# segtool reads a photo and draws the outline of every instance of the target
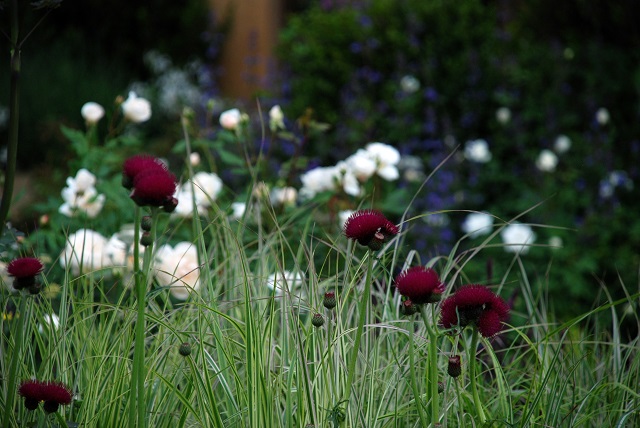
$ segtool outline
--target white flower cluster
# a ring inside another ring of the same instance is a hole
[[[201,213],[206,213],[206,210],[211,207],[222,189],[223,185],[222,181],[216,173],[199,172],[194,175],[193,179],[184,183],[177,189],[175,197],[179,200],[173,215],[184,217],[192,217],[194,212]]]
[[[492,155],[490,151],[489,146],[487,141],[483,139],[477,139],[469,141],[465,144],[464,153],[465,158],[470,161],[477,163],[487,163],[492,159]]]
[[[504,227],[501,232],[500,235],[504,244],[504,250],[508,252],[516,252],[520,254],[525,254],[529,251],[529,246],[534,243],[536,239],[536,235],[531,226],[522,223],[514,222]],[[493,227],[494,217],[488,213],[482,212],[475,212],[467,215],[461,226],[462,230],[471,238],[476,238],[490,233]]]
[[[60,257],[60,265],[74,276],[92,273],[99,273],[106,276],[113,273],[123,274],[133,272],[133,246],[124,242],[117,234],[108,239],[96,231],[88,229],[81,229],[68,236],[66,246]],[[198,256],[196,248],[193,244],[186,242],[180,242],[173,247],[167,244],[161,246],[155,250],[152,267],[155,278],[159,285],[170,287],[170,293],[177,299],[186,300],[191,292],[200,289]],[[144,247],[139,246],[140,255],[144,255]],[[128,282],[125,286],[132,285]]]
[[[62,190],[61,194],[64,202],[59,208],[59,212],[68,217],[72,217],[79,212],[86,214],[89,218],[95,218],[102,209],[105,201],[105,196],[98,193],[95,187],[96,181],[96,176],[83,167],[77,173],[75,177],[68,177],[66,181],[67,186]]]
[[[387,144],[379,142],[372,142],[343,161],[338,162],[335,166],[314,168],[301,175],[302,186],[300,193],[305,197],[310,198],[323,191],[333,191],[341,189],[348,195],[358,196],[362,193],[361,184],[376,174],[385,180],[392,181],[399,178],[398,164],[401,157],[397,149]]]

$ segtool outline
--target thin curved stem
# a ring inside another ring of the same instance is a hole
[[[437,334],[434,328],[431,324],[427,312],[427,305],[420,305],[420,311],[429,337],[428,356],[428,366],[426,372],[427,383],[431,402],[431,411],[432,427],[439,423],[440,417],[438,385],[438,363]]]
[[[479,334],[477,328],[473,328],[473,333],[470,347],[468,351],[470,384],[471,386],[473,399],[477,414],[481,424],[485,424],[487,420],[482,404],[480,400],[477,385],[477,369],[476,352],[479,339]]]

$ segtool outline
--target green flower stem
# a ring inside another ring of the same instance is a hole
[[[348,375],[346,385],[345,396],[344,400],[348,406],[356,369],[356,365],[363,332],[364,322],[366,317],[368,305],[370,298],[370,294],[372,279],[373,261],[374,257],[370,250],[367,255],[367,268],[364,288],[359,305],[359,320],[356,333],[354,345],[348,364]]]
[[[145,427],[145,390],[144,386],[146,374],[145,363],[145,351],[144,347],[146,328],[145,324],[146,292],[153,249],[153,245],[156,235],[156,229],[157,209],[152,210],[152,227],[151,232],[152,244],[146,247],[142,269],[139,268],[139,258],[140,226],[141,220],[140,209],[136,204],[134,232],[134,277],[137,302],[137,314],[134,344],[134,352],[130,393],[129,426],[134,428],[137,415],[137,427]]]
[[[411,388],[412,388],[421,424],[420,425],[424,427],[428,425],[426,421],[426,417],[424,413],[423,405],[422,401],[417,384],[417,379],[415,371],[415,358],[414,354],[415,350],[414,345],[414,341],[415,321],[412,316],[410,327],[409,338],[409,355],[410,377]]]
[[[14,335],[14,344],[9,371],[7,387],[7,395],[5,401],[5,408],[3,423],[3,428],[9,428],[11,426],[11,419],[14,414],[14,402],[17,390],[18,366],[19,362],[22,358],[22,350],[24,339],[24,330],[27,328],[30,317],[31,305],[27,304],[27,300],[31,300],[24,296],[20,296],[20,303],[13,319],[15,324]]]
[[[477,414],[480,420],[481,425],[486,424],[487,418],[485,414],[479,397],[477,385],[477,377],[476,370],[477,372],[476,351],[479,339],[479,333],[477,328],[473,328],[472,338],[470,347],[468,350],[469,370],[470,384],[471,386],[473,399]]]
[[[419,305],[422,318],[427,331],[429,340],[428,349],[428,366],[426,371],[427,385],[429,393],[428,396],[430,397],[432,426],[436,426],[439,422],[440,416],[438,386],[438,363],[437,334],[430,321],[427,312],[427,305]]]
[[[5,229],[4,225],[9,213],[10,206],[12,201],[16,164],[18,140],[19,116],[19,84],[21,72],[21,52],[19,42],[18,11],[17,0],[12,0],[11,5],[11,43],[10,66],[10,84],[9,107],[9,122],[7,152],[7,158],[2,197],[0,203],[0,236],[4,233]]]

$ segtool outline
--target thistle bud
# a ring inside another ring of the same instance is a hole
[[[417,306],[410,300],[406,299],[408,300],[404,300],[401,304],[400,310],[401,314],[405,315],[406,316],[410,316],[416,313],[418,310]]]
[[[141,229],[144,231],[151,231],[152,227],[152,220],[151,216],[143,216],[141,220]]]
[[[324,296],[323,303],[324,307],[328,309],[328,310],[332,310],[337,304],[334,292],[326,292]]]
[[[321,327],[324,323],[324,317],[319,313],[315,313],[312,318],[312,322],[313,326],[317,327],[317,328]]]
[[[166,213],[170,213],[174,212],[178,204],[178,199],[174,197],[171,197],[166,200],[163,205],[163,209]]]
[[[181,356],[186,357],[190,355],[192,351],[191,345],[188,343],[186,342],[181,344],[178,351]]]
[[[144,232],[141,237],[140,240],[140,244],[145,247],[146,247],[150,246],[153,242],[153,240],[151,234],[148,232]]]
[[[447,371],[450,377],[456,378],[460,376],[461,372],[461,359],[459,355],[456,355],[449,357],[449,359]]]

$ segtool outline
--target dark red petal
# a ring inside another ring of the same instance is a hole
[[[468,285],[464,286],[457,291],[454,296],[455,296],[456,305],[461,307],[470,306],[479,306],[487,304],[493,301],[495,295],[487,286],[475,285]]]
[[[166,170],[149,170],[139,173],[134,180],[131,197],[138,205],[163,206],[169,199],[173,198],[176,188],[176,183],[174,175]]]
[[[442,294],[444,287],[435,270],[421,266],[415,266],[399,274],[395,281],[399,293],[409,298],[415,303],[420,304],[433,302],[433,294]]]
[[[440,324],[445,328],[450,328],[455,326],[459,324],[458,320],[458,316],[456,310],[455,296],[450,296],[442,302],[440,306],[441,314],[440,320]]]
[[[71,391],[64,384],[57,382],[48,382],[42,386],[43,390],[42,392],[44,401],[52,401],[62,405],[67,405],[71,403],[72,397]]]
[[[18,390],[18,394],[26,399],[30,400],[34,400],[38,402],[42,401],[43,394],[43,383],[36,380],[29,380],[22,382]]]

